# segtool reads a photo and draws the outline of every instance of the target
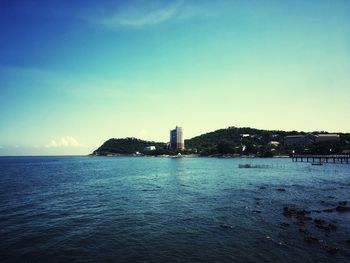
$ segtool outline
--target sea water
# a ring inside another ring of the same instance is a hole
[[[120,157],[0,157],[0,262],[7,262],[215,262],[350,262],[350,212],[337,212],[334,208],[342,201],[350,201],[350,165],[332,164],[313,166],[309,163],[295,163],[289,159],[199,158]],[[285,207],[308,211],[311,219],[302,222],[294,217],[282,214]],[[321,219],[336,225],[336,229],[329,231],[315,226],[313,219]],[[262,168],[239,169],[239,164],[252,164]],[[318,240],[307,242],[302,228]],[[328,252],[328,247],[337,248]],[[331,213],[324,209],[333,209]]]

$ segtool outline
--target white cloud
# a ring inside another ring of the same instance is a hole
[[[53,139],[44,147],[50,148],[65,147],[80,147],[84,145],[79,144],[77,140],[74,137],[70,136],[66,136],[68,137],[63,137],[57,140]]]
[[[177,10],[174,6],[169,8],[160,9],[140,14],[121,14],[117,13],[105,18],[100,21],[102,25],[112,28],[119,27],[137,27],[153,25],[161,23],[166,21],[172,18],[176,13]]]
[[[148,2],[144,5],[132,6],[127,6],[127,7],[108,10],[104,10],[99,16],[91,15],[84,17],[84,19],[95,24],[98,24],[110,29],[126,27],[133,28],[156,25],[172,20],[186,20],[198,15],[207,16],[207,12],[198,6],[194,6],[182,1],[175,1],[170,4],[163,6]]]

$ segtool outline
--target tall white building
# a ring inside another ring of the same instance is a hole
[[[184,150],[185,148],[183,135],[183,131],[182,127],[175,126],[177,127],[175,129],[170,131],[170,147],[171,149],[180,150]]]

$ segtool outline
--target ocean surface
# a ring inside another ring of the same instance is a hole
[[[313,166],[308,163],[294,163],[289,159],[200,158],[114,157],[0,157],[0,262],[350,262],[350,212],[339,212],[334,209],[341,202],[350,201],[350,165],[332,164]],[[238,164],[249,164],[268,165],[263,168],[240,169]],[[299,216],[294,212],[287,215],[285,206],[290,211],[299,211]]]

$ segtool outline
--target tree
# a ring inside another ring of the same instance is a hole
[[[217,151],[222,154],[234,154],[235,152],[235,146],[232,142],[226,141],[222,141],[218,143],[217,147]]]

